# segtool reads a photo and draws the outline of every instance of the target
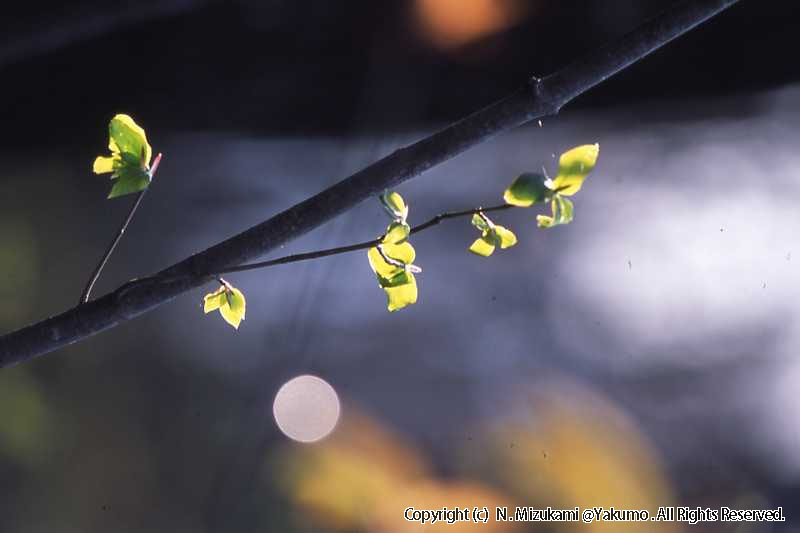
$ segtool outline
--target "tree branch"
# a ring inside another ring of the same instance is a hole
[[[194,255],[144,280],[130,282],[102,297],[80,305],[61,314],[0,337],[0,367],[15,364],[75,342],[135,317],[213,279],[207,272],[221,272],[261,256],[317,227],[368,198],[417,176],[429,169],[498,134],[538,118],[554,115],[569,101],[732,5],[739,0],[688,0],[645,23],[613,44],[594,50],[561,70],[543,79],[535,78],[512,94],[422,140],[400,149],[312,197],[233,237]]]

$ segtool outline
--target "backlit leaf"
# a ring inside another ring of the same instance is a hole
[[[496,234],[500,241],[500,245],[502,249],[508,248],[515,245],[517,242],[517,238],[515,234],[510,230],[502,226],[495,226],[495,230]]]
[[[147,188],[151,180],[149,172],[149,164],[152,151],[143,129],[135,123],[131,117],[122,113],[113,117],[109,124],[109,148],[111,156],[99,156],[94,160],[92,169],[95,174],[112,173],[111,179],[115,181],[109,194],[108,199],[141,191]]]
[[[400,309],[417,302],[418,292],[415,276],[410,272],[403,271],[389,280],[384,280],[380,283],[387,295],[387,307],[388,311],[393,312]]]
[[[559,196],[558,199],[560,206],[560,211],[561,215],[560,224],[567,224],[571,222],[574,217],[573,213],[574,209],[573,203],[569,199]]]
[[[113,171],[114,159],[113,157],[108,157],[98,156],[95,160],[93,164],[93,172],[97,174],[108,173]]]
[[[237,329],[242,321],[245,319],[246,303],[243,293],[237,288],[231,287],[225,294],[226,300],[219,308],[221,314],[224,320]]]
[[[223,285],[218,290],[213,293],[210,293],[204,296],[204,313],[208,313],[212,311],[216,310],[226,301],[225,294],[225,289]]]
[[[502,226],[496,224],[487,217],[485,213],[481,212],[472,216],[472,225],[482,231],[481,237],[475,240],[468,250],[478,255],[485,257],[492,255],[496,247],[507,248],[517,244],[517,239],[513,232]]]
[[[110,137],[114,142],[118,151],[122,154],[132,154],[143,167],[148,168],[152,152],[151,147],[147,141],[145,132],[131,117],[125,114],[117,114],[111,121],[109,127]]]
[[[405,222],[408,215],[408,207],[401,195],[399,193],[391,191],[386,191],[378,198],[383,206],[392,218],[398,221]]]
[[[117,177],[108,196],[108,199],[128,194],[139,192],[147,188],[150,183],[150,177],[148,173],[137,167],[125,166],[116,171]]]
[[[242,321],[245,319],[246,309],[246,301],[242,292],[238,289],[225,282],[217,291],[205,295],[204,300],[204,311],[206,314],[218,309],[222,317],[227,323],[237,329]]]
[[[477,213],[472,216],[471,222],[473,226],[482,231],[488,230],[490,226],[485,217]]]
[[[490,236],[488,230],[484,235],[475,240],[469,249],[469,251],[478,255],[485,257],[491,256],[494,251],[496,246],[495,239]]]
[[[599,152],[599,144],[594,144],[590,145],[583,145],[572,149],[562,154],[559,160],[559,168],[558,175],[552,180],[552,189],[565,196],[571,196],[580,190],[583,182],[587,176],[595,166]]]
[[[510,186],[504,193],[503,197],[506,203],[520,207],[528,207],[536,203],[544,201],[551,195],[553,191],[545,185],[546,179],[544,175],[532,173],[524,173],[515,179]]]
[[[388,227],[386,232],[382,240],[383,243],[388,244],[397,244],[406,240],[410,233],[410,229],[409,225],[403,222],[392,222]]]
[[[547,228],[558,225],[567,224],[573,220],[573,203],[568,199],[557,195],[552,199],[551,206],[552,216],[540,215],[537,216],[538,227]]]
[[[389,279],[404,271],[402,267],[387,263],[376,247],[368,249],[368,260],[373,271],[381,278]],[[381,245],[385,255],[392,259],[404,264],[412,264],[415,258],[415,251],[412,245],[408,241],[398,244],[387,244]]]

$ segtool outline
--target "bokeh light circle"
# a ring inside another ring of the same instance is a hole
[[[273,405],[273,412],[276,423],[281,431],[288,437],[297,441],[307,443],[318,441],[328,435],[335,427],[340,415],[340,404],[338,396],[332,386],[324,380],[316,376],[310,375],[302,375],[289,380],[281,386],[276,395]]]

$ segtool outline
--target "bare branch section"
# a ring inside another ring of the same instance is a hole
[[[223,272],[259,257],[321,225],[366,199],[398,185],[498,134],[538,118],[554,115],[569,101],[734,4],[739,0],[688,0],[663,13],[625,36],[617,42],[595,50],[559,71],[543,79],[535,78],[510,95],[428,137],[395,152],[310,198],[235,236],[194,255],[144,280],[135,280],[96,300],[82,304],[63,313],[0,337],[0,367],[18,363],[78,341],[133,318],[215,278],[210,272]]]

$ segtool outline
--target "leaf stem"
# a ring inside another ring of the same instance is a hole
[[[88,302],[92,289],[113,252],[118,244],[131,221],[150,186],[139,192],[126,218],[118,230],[116,235],[109,245],[100,261],[95,268],[90,278],[81,295],[79,303],[84,303]],[[152,166],[148,172],[152,181],[159,166],[162,156],[160,152],[155,158]]]

